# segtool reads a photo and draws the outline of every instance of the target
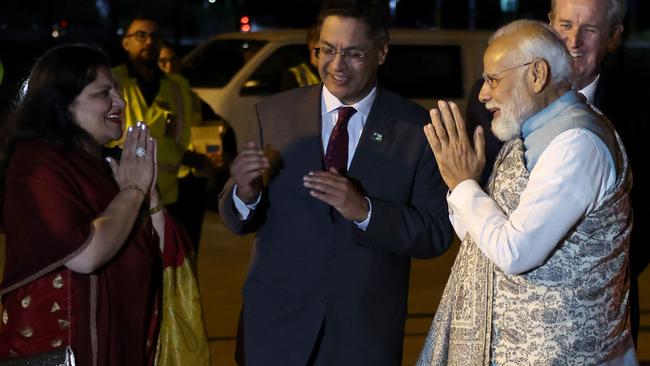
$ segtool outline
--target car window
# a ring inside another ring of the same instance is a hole
[[[240,92],[241,95],[267,95],[279,92],[281,87],[281,79],[284,72],[288,69],[303,62],[309,62],[309,52],[305,44],[297,44],[284,46],[277,49],[256,69],[248,80],[244,83]]]
[[[379,69],[379,79],[381,84],[387,88],[399,94],[408,98],[463,98],[463,83],[461,55],[461,47],[449,45],[401,45],[391,45],[385,63]]]
[[[182,73],[189,81],[193,87],[224,87],[231,79],[243,66],[252,57],[268,42],[264,41],[241,40],[212,40],[187,55],[183,60],[183,66]]]

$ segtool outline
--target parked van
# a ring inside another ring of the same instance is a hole
[[[189,53],[183,60],[183,72],[198,95],[211,106],[216,114],[232,126],[237,136],[238,146],[245,138],[249,124],[255,120],[255,104],[264,98],[280,91],[281,75],[290,67],[308,60],[309,54],[306,44],[306,30],[279,30],[247,33],[226,33],[215,36]],[[391,29],[390,34],[390,48],[385,64],[379,67],[379,79],[381,84],[391,90],[415,101],[426,108],[431,108],[438,99],[449,99],[458,103],[464,111],[467,96],[474,82],[481,77],[483,53],[487,45],[488,32],[451,31],[411,29]]]

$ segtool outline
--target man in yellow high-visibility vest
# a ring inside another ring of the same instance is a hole
[[[127,103],[125,111],[125,130],[141,120],[149,126],[152,136],[158,140],[158,185],[164,205],[177,220],[185,225],[183,216],[177,214],[175,205],[178,199],[178,182],[177,175],[184,155],[190,143],[191,126],[200,120],[200,114],[193,105],[192,93],[188,81],[177,75],[162,73],[157,64],[161,40],[159,25],[153,20],[148,18],[136,18],[130,24],[122,40],[122,45],[128,56],[128,62],[111,70]]]
[[[312,26],[307,33],[307,43],[310,57],[309,59],[309,63],[303,62],[288,69],[284,73],[281,80],[281,90],[285,90],[317,84],[321,82],[317,68],[318,61],[313,50],[317,46],[319,39],[319,30],[316,26]]]

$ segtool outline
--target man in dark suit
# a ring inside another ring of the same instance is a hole
[[[630,300],[632,333],[636,343],[639,326],[639,310],[637,277],[647,266],[650,261],[650,249],[643,244],[649,233],[641,230],[648,225],[648,212],[650,205],[648,200],[647,185],[648,153],[642,150],[648,139],[648,124],[647,108],[643,107],[646,93],[631,76],[621,69],[605,63],[606,56],[615,51],[621,41],[625,11],[625,0],[553,0],[549,17],[550,24],[563,40],[572,56],[575,74],[574,88],[584,95],[589,103],[608,117],[621,137],[628,155],[633,174],[632,203],[634,220],[630,244]],[[468,130],[473,130],[477,125],[481,125],[488,132],[492,115],[478,100],[478,93],[483,83],[482,79],[475,84],[470,94],[467,112],[468,118]],[[481,177],[484,184],[491,171],[494,159],[502,144],[490,133],[486,133],[486,168]]]
[[[287,91],[268,99],[257,106],[256,136],[236,158],[232,166],[232,178],[220,196],[220,212],[225,224],[236,233],[257,232],[256,248],[243,292],[243,348],[246,365],[400,365],[401,361],[411,257],[427,258],[439,255],[449,247],[452,236],[445,199],[446,189],[421,129],[429,117],[423,108],[377,85],[377,69],[386,59],[388,44],[385,10],[367,2],[349,1],[324,8],[319,17],[321,32],[317,51],[319,73],[324,84]]]

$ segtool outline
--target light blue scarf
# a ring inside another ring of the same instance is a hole
[[[553,139],[562,133],[570,129],[579,128],[585,129],[596,135],[608,148],[613,162],[617,145],[615,137],[608,124],[606,117],[593,110],[576,91],[570,90],[552,103],[525,121],[522,126],[522,136],[524,141],[526,164],[528,171],[532,170],[542,153]]]

